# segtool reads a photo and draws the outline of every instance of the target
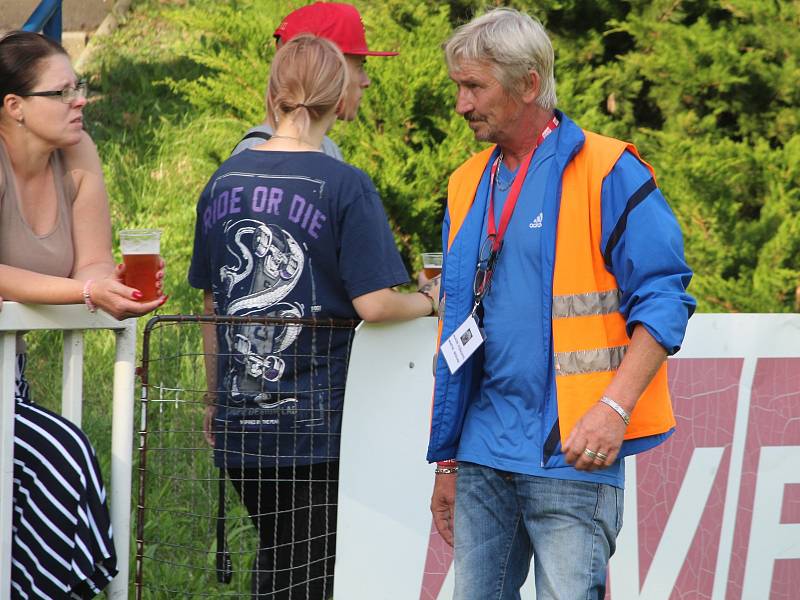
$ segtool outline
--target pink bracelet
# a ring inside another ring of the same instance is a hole
[[[96,312],[96,307],[91,298],[90,291],[90,286],[94,280],[90,279],[85,282],[82,293],[85,305],[89,311],[93,313]]]

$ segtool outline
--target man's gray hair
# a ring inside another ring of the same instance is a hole
[[[531,68],[540,76],[540,88],[537,103],[541,108],[548,110],[555,108],[557,102],[554,73],[554,54],[551,42],[540,21],[528,15],[511,8],[496,8],[459,27],[443,45],[448,68],[452,71],[457,71],[462,61],[493,63],[495,76],[507,92],[518,97],[522,91]]]

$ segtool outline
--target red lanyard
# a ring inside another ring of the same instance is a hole
[[[527,154],[519,168],[507,197],[502,211],[499,230],[498,230],[495,222],[494,197],[495,180],[502,158],[502,153],[496,158],[492,166],[490,176],[490,187],[489,210],[487,226],[487,233],[492,242],[492,249],[495,253],[499,252],[503,238],[507,229],[533,156],[536,150],[546,138],[550,134],[558,127],[559,123],[558,119],[555,115],[538,137],[532,150]]]

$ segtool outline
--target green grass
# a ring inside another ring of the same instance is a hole
[[[147,447],[145,469],[145,493],[141,504],[146,508],[135,519],[143,522],[143,598],[249,597],[249,569],[257,544],[257,537],[245,510],[238,501],[235,491],[228,484],[226,524],[227,539],[234,563],[234,579],[227,585],[217,584],[215,573],[216,523],[219,471],[213,465],[212,452],[202,436],[204,405],[202,398],[205,382],[198,324],[161,323],[154,327],[148,341],[149,359],[146,366],[148,379],[146,413]]]
[[[262,118],[261,99],[265,64],[252,73],[253,98],[239,114],[200,114],[173,86],[175,81],[191,82],[213,73],[193,56],[207,31],[186,29],[183,19],[192,8],[155,1],[136,2],[130,15],[115,34],[99,41],[100,47],[86,73],[94,94],[85,112],[86,126],[99,148],[109,194],[114,232],[131,227],[157,227],[163,229],[162,252],[168,266],[165,286],[171,298],[161,313],[199,313],[202,293],[187,286],[186,275],[192,250],[195,204],[205,182],[247,128]],[[228,540],[234,556],[235,580],[225,587],[216,583],[214,572],[215,524],[217,488],[210,450],[202,438],[202,406],[196,394],[150,405],[149,425],[159,432],[150,435],[150,450],[144,533],[146,554],[144,598],[249,597],[249,567],[258,539],[231,487],[228,492],[229,513]],[[83,426],[97,450],[105,481],[109,482],[114,335],[109,331],[86,334]],[[204,387],[202,363],[196,355],[201,347],[197,330],[180,334],[155,335],[155,354],[166,358],[154,374],[164,385],[196,391]],[[60,411],[61,332],[29,333],[29,372],[35,400],[53,410]],[[130,582],[133,591],[139,456],[134,449]],[[231,8],[223,7],[222,14],[208,16],[221,27]],[[139,348],[146,320],[139,320]],[[275,2],[275,18],[287,8]],[[141,403],[137,401],[135,422],[138,428]],[[252,26],[264,25],[260,15]]]
[[[197,313],[201,308],[201,292],[188,287],[186,276],[192,251],[196,203],[203,186],[247,128],[263,119],[264,83],[274,44],[271,35],[282,16],[303,3],[260,0],[234,2],[144,0],[134,3],[133,10],[113,35],[96,41],[99,46],[85,72],[93,92],[85,112],[85,125],[98,147],[108,188],[114,234],[127,227],[162,228],[162,254],[167,264],[165,287],[170,299],[162,314]],[[211,452],[200,435],[203,408],[197,391],[204,388],[200,338],[196,327],[154,331],[152,352],[162,359],[151,365],[151,384],[189,391],[163,393],[170,400],[148,404],[149,446],[144,529],[146,598],[249,597],[249,567],[258,540],[233,490],[229,489],[228,541],[235,561],[235,580],[228,586],[217,585],[214,574],[215,522],[218,472],[212,466]],[[109,480],[114,337],[109,331],[86,334],[83,427],[95,446],[107,485]],[[36,402],[60,411],[61,332],[29,333],[29,373]],[[131,595],[134,590],[139,467],[139,453],[134,449],[131,549]],[[139,349],[147,319],[139,320]],[[136,401],[135,424],[140,423],[140,401]]]

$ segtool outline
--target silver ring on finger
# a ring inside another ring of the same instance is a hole
[[[593,460],[597,458],[598,454],[594,451],[587,448],[585,448],[583,452],[584,454]]]

